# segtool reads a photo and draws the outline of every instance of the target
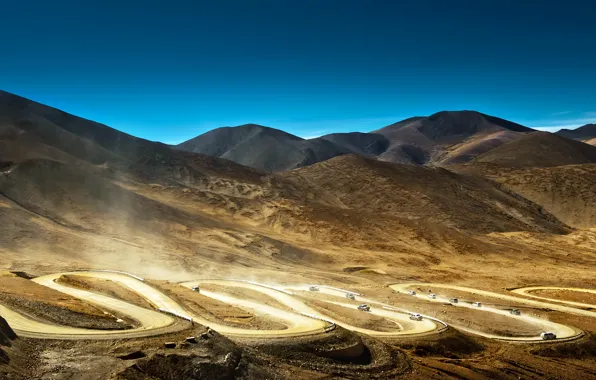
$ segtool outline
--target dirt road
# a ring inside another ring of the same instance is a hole
[[[525,296],[540,299],[571,305],[575,307],[584,308],[596,308],[595,304],[584,303],[564,300],[554,298],[550,298],[533,294],[530,292],[537,291],[569,291],[596,294],[596,290],[592,289],[580,288],[567,288],[563,287],[541,286],[535,286],[531,287],[518,288],[511,290],[511,292]]]
[[[422,287],[457,290],[516,303],[520,303],[577,314],[596,317],[596,313],[542,302],[535,301],[507,295],[460,286],[444,284],[428,283],[407,283],[389,285],[393,290],[407,294],[407,290],[416,287]],[[485,306],[480,307],[476,307],[467,302],[452,303],[453,306],[473,309],[479,312],[486,312],[498,314],[512,318],[520,319],[530,324],[538,326],[545,331],[549,331],[554,332],[557,336],[557,340],[568,340],[578,338],[582,336],[583,332],[576,328],[534,317],[526,315],[513,316],[507,311]],[[507,341],[524,342],[538,342],[543,341],[540,336],[526,337],[513,337],[486,333],[481,331],[460,326],[453,325],[463,331],[488,338]],[[449,297],[437,295],[435,299],[431,299],[425,294],[416,294],[415,297],[431,302],[446,303],[450,303]]]

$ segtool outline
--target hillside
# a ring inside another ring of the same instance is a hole
[[[596,163],[596,147],[577,141],[569,139],[553,134],[545,132],[534,132],[492,150],[475,158],[473,162],[482,163],[488,163],[505,166],[516,167],[543,167],[569,165],[588,163]]]
[[[577,128],[573,130],[567,129],[562,129],[554,133],[565,138],[573,139],[585,142],[592,140],[596,138],[596,124],[588,124]]]
[[[456,174],[442,168],[395,164],[376,160],[370,149],[386,140],[378,135],[340,134],[329,138],[370,154],[370,159],[348,154],[296,170],[268,174],[222,159],[178,150],[162,144],[135,138],[112,129],[18,97],[4,95],[0,145],[0,221],[5,227],[0,239],[0,250],[7,268],[40,270],[63,269],[63,263],[76,267],[103,266],[162,276],[172,272],[178,276],[207,266],[231,275],[245,267],[274,268],[273,273],[304,265],[342,270],[347,266],[366,263],[380,265],[386,270],[386,255],[413,263],[422,261],[411,258],[422,255],[428,263],[456,260],[453,254],[495,252],[507,255],[516,252],[517,241],[499,241],[497,245],[487,235],[516,233],[565,235],[570,229],[543,209],[542,198],[522,197],[513,190],[472,175]],[[124,141],[136,149],[126,151]]]
[[[503,191],[489,182],[478,178],[455,174],[442,168],[432,168],[390,163],[350,155],[346,155],[307,167],[288,172],[283,175],[298,181],[302,180],[325,189],[332,194],[347,208],[357,210],[365,214],[376,215],[388,215],[409,220],[419,220],[425,223],[451,227],[456,229],[482,233],[501,231],[539,230],[561,233],[567,228],[550,216],[541,214],[537,205]]]
[[[476,156],[523,135],[533,130],[524,126],[491,116],[472,111],[443,111],[424,118],[417,117],[393,124],[373,132],[385,136],[390,142],[388,149],[378,156],[381,160],[399,163],[443,165],[468,161]]]
[[[450,168],[458,172],[482,176],[498,182],[507,188],[540,205],[547,211],[563,222],[575,228],[596,228],[596,164],[571,165],[551,167],[506,167],[489,164],[472,163],[461,166]]]
[[[472,111],[443,111],[427,117],[414,117],[404,120],[370,133],[353,132],[328,134],[318,138],[306,140],[279,130],[252,124],[215,129],[178,145],[178,149],[224,158],[259,170],[279,172],[309,165],[348,153],[372,157],[391,162],[418,165],[446,165],[470,161],[475,157],[492,149],[515,139],[532,130],[518,124]]]
[[[316,139],[306,140],[279,130],[252,124],[239,126],[219,128],[177,145],[177,149],[228,159],[235,162],[264,171],[283,171],[325,160],[350,151],[325,139]]]

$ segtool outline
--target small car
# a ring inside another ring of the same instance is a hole
[[[370,311],[370,307],[366,304],[362,304],[358,306],[357,309],[363,311],[368,311],[366,312]]]
[[[192,289],[193,291],[200,292],[200,287],[198,286],[193,286]]]
[[[510,314],[515,315],[521,315],[521,311],[518,309],[512,309],[511,311],[510,309]]]
[[[355,300],[355,295],[351,293],[346,293],[346,298],[353,300]]]
[[[542,332],[540,335],[540,337],[544,340],[555,340],[557,335],[551,332]]]
[[[482,304],[479,302],[474,302],[472,305],[472,306],[480,308],[481,306],[482,308]]]
[[[410,320],[421,321],[423,319],[422,315],[417,313],[412,313],[414,314],[411,314],[409,318],[412,319]]]
[[[413,290],[409,290],[407,293],[410,295],[415,296],[416,294],[417,293]]]
[[[432,293],[430,293],[429,295],[428,293],[428,298],[432,299],[436,299],[437,298],[436,294]]]
[[[309,289],[309,291],[319,291],[319,288],[316,286],[310,286]]]
[[[458,303],[458,299],[456,298],[450,298],[450,303]]]

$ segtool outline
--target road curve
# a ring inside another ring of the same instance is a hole
[[[288,329],[278,330],[255,330],[238,328],[220,324],[206,319],[198,315],[193,315],[194,320],[211,328],[225,335],[260,337],[268,338],[318,334],[325,332],[329,327],[330,323],[322,318],[321,319],[313,318],[309,316],[289,312],[253,301],[238,298],[225,294],[201,290],[201,294],[219,301],[249,309],[253,311],[258,315],[265,315],[281,321],[287,325]],[[287,295],[270,287],[256,285],[251,283],[245,282],[226,280],[199,280],[181,283],[182,286],[189,288],[199,285],[209,283],[227,286],[240,287],[258,291],[271,296],[276,299],[291,303],[296,301],[294,298]],[[312,314],[307,311],[305,314]],[[315,313],[312,316],[318,317]]]
[[[68,339],[107,339],[145,337],[187,329],[189,325],[183,323],[176,318],[156,311],[150,310],[107,296],[58,284],[54,281],[63,274],[72,274],[93,276],[94,272],[68,272],[39,277],[32,280],[37,283],[81,299],[105,309],[124,315],[139,322],[140,326],[136,328],[124,330],[102,330],[78,328],[43,322],[37,320],[0,305],[0,313],[17,333],[19,335],[37,338]],[[112,274],[112,280],[125,284],[130,277],[123,275]],[[139,283],[146,285],[137,280],[133,280]],[[98,277],[104,277],[98,274]]]
[[[526,287],[509,290],[513,293],[519,294],[525,296],[554,302],[567,304],[577,308],[587,308],[591,309],[596,308],[595,304],[582,303],[578,302],[562,300],[554,298],[550,298],[536,295],[531,293],[533,291],[545,290],[566,291],[582,292],[587,293],[596,294],[596,289],[578,288],[557,287],[549,286],[534,286],[530,287]]]
[[[341,289],[331,287],[314,285],[320,290],[312,294],[322,293],[343,298],[345,299],[346,292],[354,295],[355,300],[370,304],[375,304],[382,307],[371,307],[370,313],[387,319],[397,324],[398,328],[393,332],[380,331],[362,328],[355,326],[324,316],[323,317],[332,321],[338,325],[350,330],[377,337],[385,337],[385,338],[410,336],[417,335],[425,335],[431,333],[437,333],[443,330],[444,325],[437,323],[432,319],[426,318],[421,321],[414,321],[410,319],[410,313],[394,308],[387,309],[382,306],[390,306],[361,296],[357,293],[345,291]],[[309,291],[310,285],[294,285],[285,287],[285,290],[304,291]],[[348,308],[357,309],[356,305],[348,303],[332,301],[321,299],[321,301],[330,303]],[[322,315],[312,309],[316,314]],[[309,307],[300,301],[305,307]]]
[[[403,284],[395,284],[388,286],[395,291],[407,294],[408,289],[414,287],[427,287],[457,290],[513,302],[526,304],[583,315],[582,310],[575,309],[563,306],[559,307],[553,304],[524,299],[507,295],[460,286],[444,284],[428,283],[407,283]],[[489,312],[505,316],[510,318],[521,319],[528,323],[541,327],[543,330],[554,332],[557,336],[556,341],[576,339],[583,336],[583,332],[579,329],[554,322],[526,315],[516,316],[512,315],[507,311],[485,306],[478,308],[468,303],[460,302],[451,305],[458,307],[463,307],[472,309],[481,312]],[[492,339],[515,342],[544,342],[540,336],[522,337],[515,337],[485,333],[479,330],[471,329],[462,326],[452,325],[463,331]],[[450,303],[448,297],[442,297],[437,295],[437,299],[430,299],[426,295],[416,294],[415,297],[431,302],[446,303]],[[591,316],[596,316],[593,312]]]

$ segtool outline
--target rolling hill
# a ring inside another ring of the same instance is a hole
[[[431,247],[472,247],[469,234],[514,231],[565,233],[569,229],[551,216],[540,212],[540,207],[516,195],[504,192],[485,180],[454,174],[444,169],[395,164],[376,160],[374,154],[383,148],[385,137],[371,134],[342,134],[319,139],[330,144],[342,144],[371,157],[365,158],[350,154],[284,173],[266,173],[240,165],[228,160],[179,150],[166,145],[137,138],[110,128],[4,92],[0,98],[0,219],[5,228],[0,241],[7,262],[17,262],[22,266],[53,266],[57,255],[73,262],[107,263],[117,261],[123,251],[127,253],[126,268],[135,270],[143,260],[159,263],[181,260],[207,259],[230,265],[264,265],[273,256],[254,255],[255,250],[276,254],[281,261],[310,256],[313,263],[328,262],[329,258],[313,252],[313,242],[319,250],[326,244],[378,251],[414,251]],[[260,127],[250,126],[225,133],[244,132],[239,139],[265,134],[275,139],[300,144],[302,140]]]
[[[353,155],[345,155],[317,164],[284,173],[285,177],[314,184],[334,195],[346,208],[357,210],[374,218],[379,215],[384,215],[444,226],[480,233],[500,231],[536,230],[564,232],[567,228],[551,216],[539,213],[540,207],[524,199],[503,191],[490,182],[477,177],[455,174],[443,168],[415,166],[385,162]]]
[[[379,155],[379,159],[386,161],[402,163],[444,165],[468,161],[476,156],[523,135],[533,130],[524,126],[491,116],[472,111],[443,111],[424,118],[417,117],[393,124],[373,132],[385,136],[390,142],[388,149]]]
[[[540,205],[548,212],[564,223],[575,228],[596,228],[596,168],[596,164],[569,165],[548,167],[524,167],[520,166],[512,167],[500,166],[489,164],[473,163],[451,168],[459,172],[485,177],[502,185],[507,189],[520,195]]]
[[[253,124],[249,124],[236,127],[224,127],[213,130],[178,145],[178,149],[227,159],[264,171],[282,171],[308,165],[350,152],[350,151],[325,139],[316,139],[306,140],[279,130]]]
[[[482,163],[489,163],[503,166],[518,167],[543,167],[592,163],[596,163],[596,147],[581,142],[545,132],[534,132],[489,151],[475,158],[473,162]]]
[[[228,159],[264,171],[283,171],[309,165],[345,154],[355,154],[377,158],[384,161],[418,165],[446,165],[469,161],[475,157],[505,143],[512,141],[532,130],[523,126],[498,118],[471,111],[445,111],[426,117],[415,117],[404,120],[370,133],[337,133],[325,135],[318,138],[306,140],[276,129],[251,124],[235,127],[219,128],[177,145],[179,149]]]

